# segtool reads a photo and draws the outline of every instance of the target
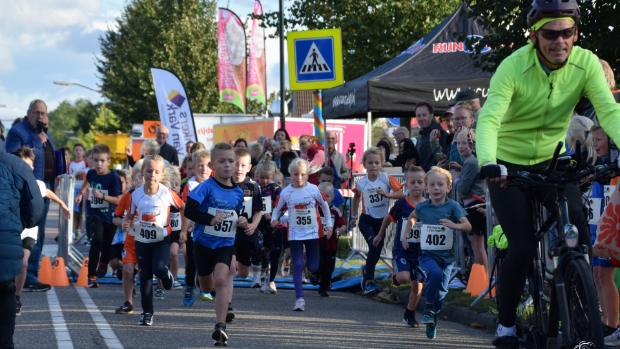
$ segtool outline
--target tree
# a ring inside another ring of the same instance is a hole
[[[218,48],[217,43],[216,0],[130,0],[127,4],[123,12],[116,22],[117,29],[111,28],[99,39],[102,53],[96,61],[97,70],[101,80],[100,88],[110,101],[109,106],[112,111],[121,117],[123,129],[129,129],[132,123],[140,123],[144,120],[158,120],[159,116],[150,69],[152,67],[159,67],[174,71],[185,85],[194,113],[222,113],[233,112],[234,106],[219,102],[217,70]]]
[[[487,45],[495,50],[483,55],[473,54],[473,58],[481,58],[478,64],[483,70],[493,71],[502,60],[527,43],[527,35],[528,31],[526,17],[531,7],[531,1],[509,0],[468,0],[473,11],[469,14],[478,17],[477,22],[489,30],[489,35],[478,42],[474,40],[468,41],[468,46],[475,48],[478,52]],[[617,23],[620,16],[620,5],[617,0],[578,0],[581,12],[581,19],[578,25],[579,37],[577,45],[590,50],[606,61],[613,67],[620,69],[620,51],[618,47],[620,42],[620,28]]]
[[[353,1],[331,0],[293,0],[289,16],[284,18],[285,30],[304,30],[340,28],[342,33],[344,77],[347,81],[366,74],[399,54],[425,35],[459,6],[461,0],[429,0],[423,1],[401,0],[365,0]],[[278,28],[278,11],[261,16],[265,26]]]

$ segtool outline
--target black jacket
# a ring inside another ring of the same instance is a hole
[[[446,154],[448,149],[446,142],[447,133],[441,128],[440,124],[433,120],[429,126],[425,129],[420,130],[416,146],[420,159],[418,163],[425,171],[429,171],[431,167],[437,165],[437,161],[435,155],[437,153],[442,153]],[[430,133],[436,129],[440,130],[440,138],[435,144],[431,144],[430,139]]]

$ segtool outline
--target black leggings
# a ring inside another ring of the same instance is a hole
[[[96,276],[96,271],[99,263],[105,264],[107,265],[110,259],[111,249],[111,244],[115,234],[117,227],[112,224],[102,222],[98,217],[91,217],[87,220],[88,224],[87,231],[93,235],[89,252],[88,275],[90,277]]]
[[[281,255],[285,237],[286,232],[286,228],[281,228],[273,231],[273,239],[271,247],[269,254],[270,264],[271,265],[270,272],[270,276],[269,281],[272,282],[274,281],[278,271],[278,266],[280,255]]]
[[[163,278],[167,277],[170,252],[170,237],[166,236],[163,241],[152,243],[135,242],[136,254],[140,270],[140,281],[141,303],[144,313],[149,313],[153,314],[153,295],[152,286],[153,274],[158,278]]]
[[[186,242],[185,246],[187,258],[187,263],[185,267],[185,281],[187,287],[195,287],[196,283],[195,281],[196,275],[196,267],[194,259],[194,244],[193,237],[189,237]]]
[[[374,278],[376,265],[381,257],[381,252],[384,245],[385,236],[380,242],[378,247],[373,245],[373,240],[379,232],[384,218],[373,218],[372,216],[365,214],[361,214],[358,223],[360,233],[363,235],[368,246],[368,251],[365,268],[366,280],[373,280]]]
[[[318,273],[320,278],[320,282],[319,284],[321,289],[328,290],[331,283],[331,278],[335,268],[336,259],[336,255],[337,251],[326,251],[326,237],[319,239],[320,260],[319,269]]]
[[[554,209],[557,190],[553,187],[534,187],[527,185],[505,187],[501,188],[499,184],[489,183],[489,190],[494,211],[509,243],[507,254],[501,265],[498,286],[499,302],[498,306],[499,322],[502,326],[509,327],[514,326],[517,307],[524,288],[529,265],[534,257],[536,247],[532,199],[534,197],[550,210]],[[576,185],[566,188],[564,193],[568,201],[569,216],[571,221],[579,230],[579,245],[587,245],[591,250],[591,239],[584,211],[581,193]],[[509,172],[522,171],[535,172],[547,166],[527,167],[503,163],[507,168]]]

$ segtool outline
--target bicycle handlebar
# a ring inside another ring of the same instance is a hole
[[[551,184],[561,184],[576,183],[589,176],[593,175],[598,178],[610,175],[616,176],[620,175],[620,169],[616,163],[610,163],[594,166],[590,166],[585,170],[571,173],[571,171],[566,171],[563,173],[558,173],[544,174],[532,173],[525,171],[509,172],[507,178],[509,180],[524,180],[532,182]]]

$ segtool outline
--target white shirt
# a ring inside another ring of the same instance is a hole
[[[388,210],[389,199],[382,196],[377,193],[377,189],[381,188],[386,193],[393,191],[399,191],[403,186],[393,177],[384,172],[380,172],[379,176],[374,181],[370,181],[367,176],[364,177],[358,180],[355,185],[354,191],[360,195],[362,200],[362,213],[369,215],[374,218],[383,218],[387,216]]]
[[[28,237],[32,238],[36,241],[38,237],[38,226],[36,227],[28,228],[24,230],[21,234],[21,238],[22,240]],[[47,191],[47,189],[45,183],[39,180],[36,180],[37,183],[42,197],[46,197]]]
[[[283,189],[277,201],[276,207],[272,213],[272,222],[279,220],[285,205],[288,210],[289,215],[288,224],[289,240],[300,240],[317,239],[322,236],[322,230],[318,227],[322,224],[318,210],[319,204],[323,212],[330,212],[329,207],[322,194],[316,185],[308,183],[304,188],[294,188],[291,184]],[[325,225],[327,227],[332,227],[332,223],[330,219]]]
[[[143,184],[132,193],[129,213],[138,217],[138,220],[154,223],[158,225],[166,228],[164,232],[164,237],[170,234],[172,228],[169,226],[170,210],[170,205],[179,208],[182,206],[182,202],[179,197],[166,187],[160,184],[157,192],[150,196],[145,193]]]

